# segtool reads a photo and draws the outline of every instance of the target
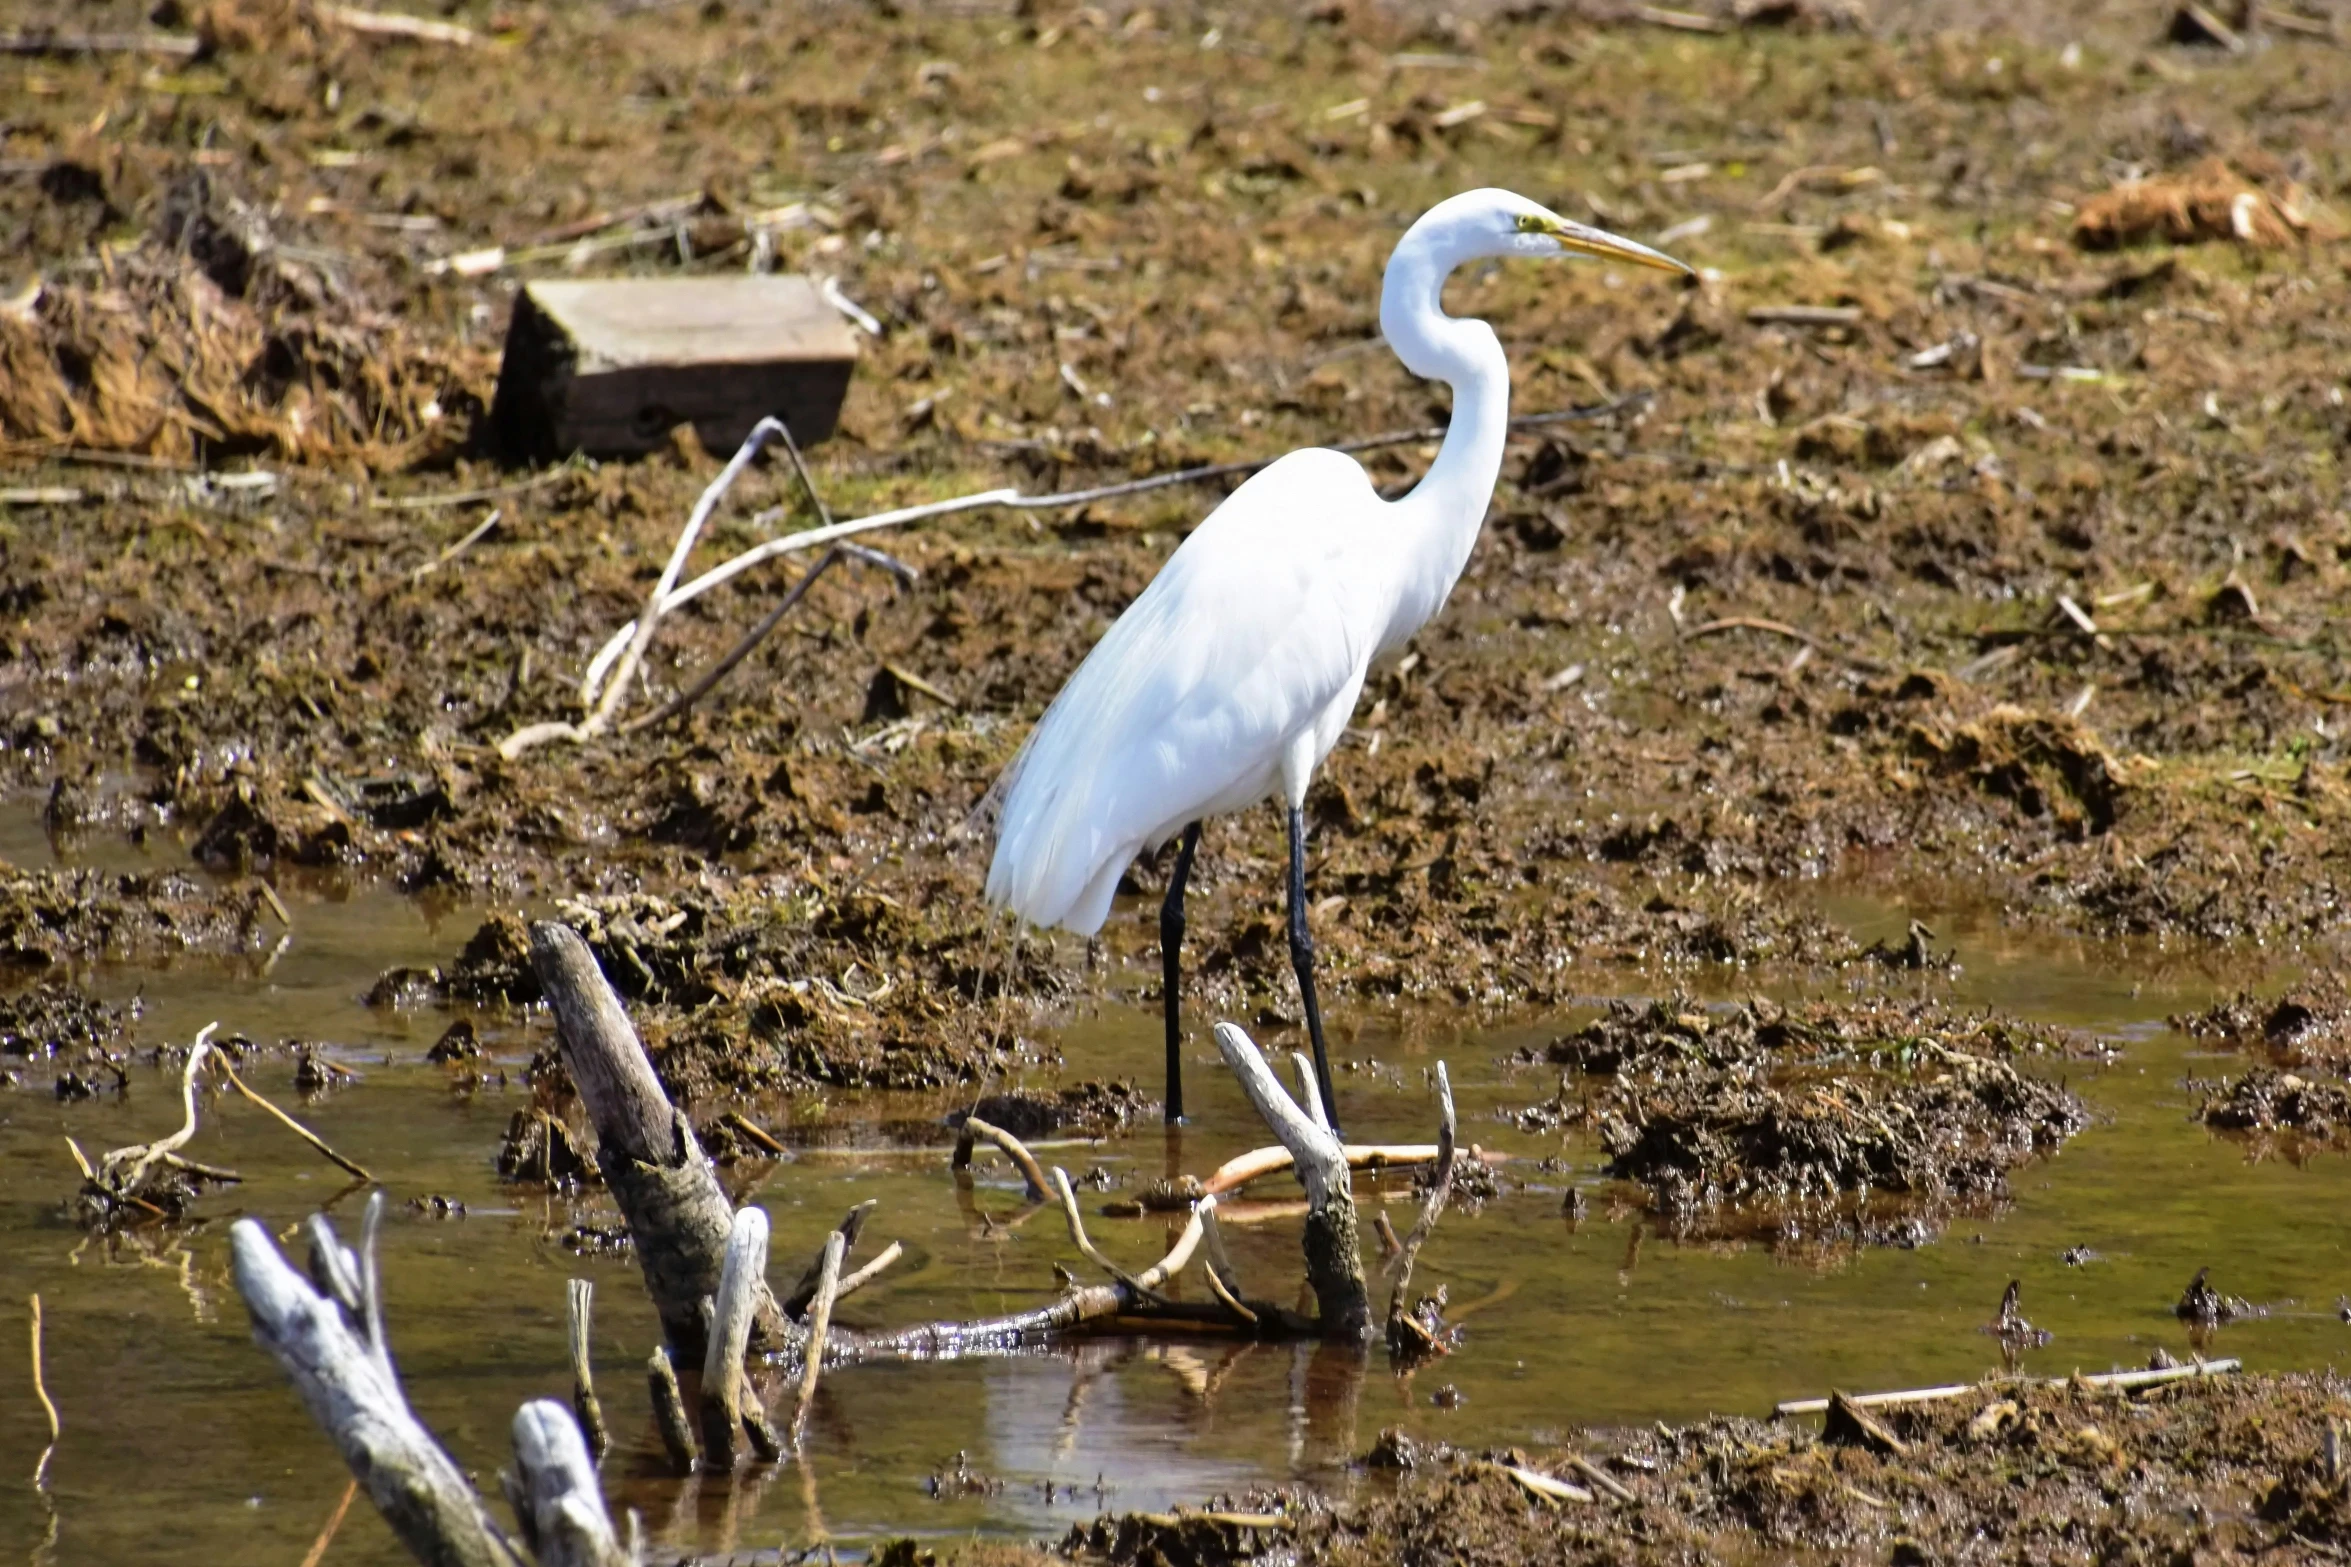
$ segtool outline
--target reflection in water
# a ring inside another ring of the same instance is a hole
[[[1483,1209],[1448,1213],[1420,1260],[1421,1287],[1446,1286],[1466,1336],[1458,1354],[1399,1377],[1385,1359],[1322,1346],[1112,1339],[966,1363],[846,1367],[822,1381],[806,1459],[724,1484],[669,1475],[641,1387],[656,1329],[629,1256],[579,1256],[562,1237],[613,1219],[606,1204],[499,1186],[491,1162],[507,1117],[527,1100],[514,1070],[546,1041],[542,1017],[478,1015],[488,1074],[471,1085],[422,1059],[447,1016],[367,1009],[358,998],[387,965],[443,961],[473,930],[475,911],[428,912],[386,893],[320,888],[287,896],[295,938],[279,958],[87,975],[110,998],[145,993],[142,1050],[217,1021],[264,1044],[305,1038],[360,1079],[303,1109],[319,1133],[385,1178],[394,1203],[383,1244],[392,1335],[417,1411],[479,1475],[506,1461],[507,1423],[523,1398],[565,1394],[564,1280],[585,1274],[599,1283],[593,1352],[616,1445],[604,1466],[609,1491],[667,1546],[755,1550],[913,1533],[1055,1535],[1104,1506],[1156,1509],[1301,1476],[1338,1484],[1381,1427],[1483,1445],[1538,1444],[1573,1427],[1763,1409],[1784,1396],[1972,1378],[2014,1360],[2037,1372],[2104,1369],[2190,1348],[2174,1306],[2195,1269],[2267,1313],[2196,1332],[2255,1366],[2316,1366],[2340,1358],[2345,1330],[2330,1308],[2347,1268],[2340,1228],[2307,1222],[2351,1199],[2351,1165],[2335,1154],[2263,1160],[2190,1124],[2182,1079],[2235,1069],[2161,1029],[2164,1013],[2206,1001],[2222,982],[2185,971],[2149,983],[2099,950],[2053,957],[1965,917],[1931,918],[1962,950],[1958,998],[2092,1029],[2122,1047],[2113,1063],[2059,1065],[2102,1118],[2054,1159],[2019,1172],[2013,1203],[1902,1247],[1858,1248],[1840,1231],[1809,1252],[1785,1225],[1775,1241],[1681,1238],[1599,1181],[1587,1141],[1518,1132],[1500,1113],[1551,1094],[1556,1076],[1500,1065],[1510,1049],[1558,1028],[1380,1030],[1370,1008],[1344,1052],[1403,1070],[1340,1077],[1350,1125],[1372,1140],[1422,1140],[1435,1114],[1414,1069],[1449,1062],[1468,1139],[1518,1156]],[[248,1211],[281,1233],[344,1192],[343,1178],[247,1104],[211,1097],[192,1150],[247,1177],[197,1204],[208,1224],[90,1239],[62,1218],[74,1178],[60,1134],[106,1149],[156,1136],[179,1122],[176,1079],[141,1069],[124,1095],[61,1105],[37,1068],[26,1088],[0,1096],[0,1302],[44,1297],[49,1378],[65,1427],[38,1489],[39,1421],[0,1420],[0,1534],[60,1562],[300,1560],[348,1477],[248,1334],[226,1274],[225,1220]],[[877,1199],[861,1256],[902,1241],[905,1260],[843,1308],[849,1326],[875,1328],[1028,1309],[1052,1298],[1054,1264],[1091,1271],[1002,1161],[983,1158],[968,1190],[949,1178],[946,1154],[881,1149],[878,1122],[934,1120],[949,1102],[836,1097],[822,1110],[834,1148],[728,1170],[728,1186],[770,1211],[776,1274],[792,1275],[846,1208]],[[1172,1173],[1205,1171],[1254,1140],[1246,1108],[1200,1043],[1194,1125],[1062,1154],[1073,1169],[1102,1165],[1119,1200]],[[1299,1274],[1296,1204],[1272,1182],[1223,1226],[1236,1265],[1259,1292],[1284,1293]],[[1114,1008],[1071,1025],[1062,1041],[1072,1076],[1115,1075],[1150,1057],[1156,1017]],[[1163,1254],[1167,1218],[1112,1220],[1089,1195],[1096,1243],[1130,1268]],[[346,1521],[331,1558],[347,1566],[403,1559],[364,1506]],[[2011,1279],[2046,1345],[1984,1332]],[[0,1357],[0,1407],[32,1408],[22,1352]],[[290,1092],[293,1057],[266,1053],[247,1065],[260,1092]],[[1846,922],[1899,937],[1908,911],[1851,904]],[[1396,1178],[1361,1188],[1408,1224],[1415,1194]],[[442,1218],[403,1205],[433,1194],[464,1205]]]

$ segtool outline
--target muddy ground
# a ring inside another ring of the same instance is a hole
[[[519,909],[558,907],[589,933],[683,1093],[712,1108],[747,1088],[970,1086],[1041,1052],[1058,1009],[1097,995],[1156,998],[1155,864],[1095,952],[990,923],[971,812],[1043,703],[1221,488],[1190,485],[1046,513],[981,512],[874,537],[920,576],[838,571],[729,679],[673,725],[501,758],[521,726],[579,716],[583,666],[644,600],[689,506],[723,461],[684,433],[650,459],[529,470],[493,450],[485,417],[514,290],[529,276],[789,269],[826,273],[877,319],[838,435],[809,458],[836,515],[1003,485],[1058,491],[1442,422],[1445,406],[1376,343],[1378,268],[1405,223],[1452,190],[1497,183],[1687,256],[1694,287],[1581,266],[1483,268],[1455,280],[1450,308],[1489,317],[1512,353],[1518,412],[1603,408],[1515,439],[1486,533],[1447,609],[1371,687],[1313,797],[1315,924],[1341,1055],[1360,1023],[1424,1004],[1533,1017],[1582,995],[1731,975],[1840,993],[1792,1055],[1755,1010],[1707,1026],[1739,1051],[1692,1067],[1673,1016],[1622,1025],[1679,1065],[1562,1089],[1661,1213],[1805,1193],[1981,1197],[2082,1113],[2013,1058],[2078,1045],[1926,1009],[1947,968],[1929,933],[1871,948],[1813,910],[1814,884],[1987,899],[2021,929],[2135,938],[2139,955],[2285,971],[2193,1026],[2264,1057],[2211,1093],[2214,1124],[2331,1137],[2349,1120],[2341,993],[2278,988],[2340,959],[2351,868],[2351,499],[2346,493],[2351,54],[2289,7],[2227,49],[2174,31],[2171,7],[2082,1],[1996,22],[1970,4],[1748,5],[1697,30],[1623,7],[1306,8],[449,4],[455,40],[385,38],[281,0],[33,5],[32,24],[188,41],[155,50],[24,49],[0,69],[0,782],[38,795],[60,840],[145,844],[153,870],[6,873],[0,954],[25,975],[187,952],[264,954],[285,932],[268,886],[373,879],[498,910],[438,967],[385,975],[382,1005],[530,1002]],[[1725,1426],[1627,1480],[1705,1473],[1715,1503],[1646,1534],[1572,1539],[1599,1554],[1699,1555],[1723,1539],[1931,1536],[1949,1507],[1850,1503],[1895,1481]],[[2207,1507],[2088,1510],[2093,1491],[2153,1496],[2120,1405],[2092,1462],[2057,1399],[2026,1468],[2123,1555],[2237,1548],[2330,1511],[2307,1487],[2271,1521],[2233,1448],[2167,1477]],[[1212,826],[1194,878],[1193,955],[1205,998],[1278,1031],[1296,1016],[1279,921],[1279,829],[1269,813]],[[1580,1527],[1442,1462],[1385,1502],[1311,1516],[1306,1555],[1346,1560],[1344,1516],[1403,1541],[1465,1509],[1532,1553]],[[623,716],[649,712],[727,648],[789,579],[773,568],[665,622]],[[780,463],[739,484],[696,563],[814,518]],[[2145,1401],[2224,1424],[2275,1398],[2302,1442],[2332,1386],[2252,1383]],[[1957,1165],[1928,1170],[1871,1141],[1889,1103],[1956,1137]],[[105,1052],[121,1024],[45,990],[24,1010],[72,1051]],[[1378,483],[1408,484],[1434,449],[1416,439],[1365,454]],[[1963,1466],[1996,1451],[1934,1426],[1909,1433]]]
[[[1870,1426],[1730,1419],[1637,1432],[1589,1431],[1560,1451],[1473,1451],[1384,1439],[1363,1459],[1364,1483],[1344,1502],[1279,1491],[1228,1498],[1196,1514],[1108,1517],[1033,1555],[994,1546],[930,1550],[902,1541],[879,1560],[983,1567],[1064,1561],[1138,1567],[1217,1567],[1245,1563],[1712,1562],[1726,1560],[1834,1559],[1885,1562],[2314,1562],[2339,1560],[2350,1530],[2339,1432],[2351,1395],[2335,1377],[2220,1377],[2126,1393],[2079,1385],[1993,1386],[1947,1401],[1874,1411]],[[1510,1469],[1582,1488],[1590,1500],[1548,1500]]]

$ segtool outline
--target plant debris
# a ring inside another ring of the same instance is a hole
[[[2007,1171],[2026,1160],[2053,1151],[2088,1121],[2085,1109],[2072,1093],[2024,1074],[2002,1056],[2058,1047],[2062,1036],[1983,1015],[1955,1016],[1936,1003],[1879,1001],[1849,1009],[1825,1003],[1792,1010],[1757,1001],[1730,1013],[1711,1013],[1684,995],[1644,1003],[1616,1002],[1601,1019],[1552,1043],[1543,1058],[1609,1080],[1590,1094],[1564,1083],[1558,1100],[1518,1113],[1521,1125],[1583,1124],[1595,1127],[1612,1176],[1641,1183],[1659,1210],[1686,1218],[1728,1204],[1820,1202],[1863,1193],[1885,1193],[1929,1206],[1994,1202],[2005,1196]],[[1863,1067],[1826,1076],[1832,1061]]]

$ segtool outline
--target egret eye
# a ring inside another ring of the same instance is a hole
[[[1516,231],[1523,233],[1548,233],[1549,225],[1541,215],[1532,213],[1521,213],[1516,220]]]

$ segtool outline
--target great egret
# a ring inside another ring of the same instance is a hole
[[[1168,1121],[1182,1119],[1180,973],[1184,891],[1204,819],[1277,797],[1287,808],[1288,938],[1327,1120],[1338,1123],[1316,989],[1305,896],[1305,799],[1312,774],[1342,734],[1373,659],[1400,647],[1444,602],[1478,537],[1504,454],[1509,400],[1508,359],[1487,324],[1445,314],[1440,291],[1453,270],[1476,259],[1586,255],[1688,274],[1690,268],[1645,246],[1571,222],[1512,192],[1484,188],[1451,197],[1425,213],[1398,242],[1385,271],[1379,324],[1387,341],[1409,371],[1451,385],[1454,417],[1427,476],[1399,501],[1382,500],[1356,460],[1324,448],[1293,451],[1249,479],[1193,531],[1069,679],[992,792],[998,833],[985,895],[1030,923],[1091,935],[1103,924],[1122,873],[1137,853],[1181,837],[1161,912]]]

